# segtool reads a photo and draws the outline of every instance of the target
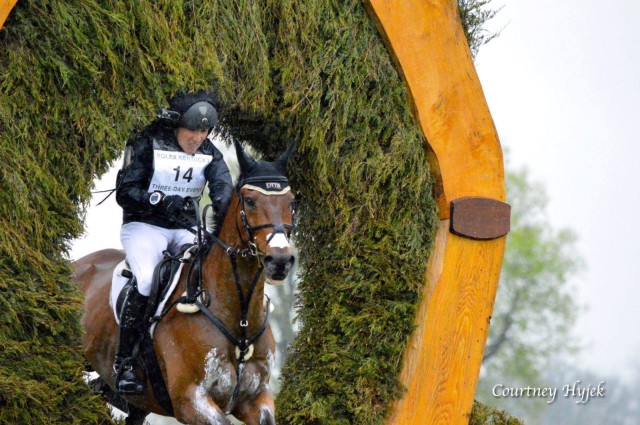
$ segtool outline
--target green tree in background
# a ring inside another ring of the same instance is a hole
[[[576,350],[576,344],[570,332],[579,309],[569,279],[580,269],[583,262],[575,247],[576,235],[569,229],[555,229],[546,215],[547,197],[543,186],[531,181],[526,169],[506,172],[507,200],[512,207],[511,231],[508,235],[504,261],[494,309],[478,392],[487,401],[490,390],[496,382],[505,383],[504,379],[515,380],[534,386],[539,380],[550,358]]]

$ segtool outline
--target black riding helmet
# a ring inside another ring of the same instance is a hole
[[[178,122],[178,126],[186,128],[190,130],[207,129],[213,128],[217,125],[218,119],[217,112],[211,103],[205,101],[201,101],[194,104],[182,114]]]
[[[210,129],[216,126],[218,122],[218,115],[217,110],[219,106],[219,101],[213,94],[201,91],[194,94],[188,93],[179,93],[169,100],[169,110],[163,109],[158,117],[168,121],[175,127],[183,127],[191,130],[206,129]]]

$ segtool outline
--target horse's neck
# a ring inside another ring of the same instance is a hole
[[[204,284],[213,297],[213,307],[230,320],[239,317],[240,309],[240,296],[238,292],[236,278],[233,268],[233,260],[236,266],[237,276],[245,298],[249,295],[249,291],[254,279],[258,279],[253,290],[249,306],[249,319],[251,328],[258,321],[261,314],[264,295],[264,279],[259,273],[259,261],[257,257],[251,256],[243,257],[237,254],[234,260],[218,245],[214,245],[210,253],[205,260],[203,270]],[[243,231],[242,224],[236,221],[239,206],[236,197],[234,196],[218,237],[224,244],[233,249],[238,248],[242,250],[248,249],[247,236],[241,237],[238,232]]]

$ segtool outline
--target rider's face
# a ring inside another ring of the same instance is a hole
[[[176,135],[179,145],[183,151],[191,155],[193,155],[198,149],[206,138],[209,133],[208,129],[189,130],[189,129],[182,127],[178,127]]]

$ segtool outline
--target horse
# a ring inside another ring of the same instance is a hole
[[[217,237],[207,233],[202,239],[209,242],[208,247],[200,247],[201,263],[197,271],[201,276],[197,297],[187,300],[187,307],[196,307],[197,312],[188,315],[170,307],[152,319],[156,320],[152,343],[160,370],[171,405],[161,402],[150,389],[153,385],[150,376],[145,375],[148,390],[142,395],[120,395],[115,392],[115,375],[112,368],[117,347],[118,325],[109,302],[113,270],[125,257],[123,250],[110,249],[94,252],[76,261],[73,277],[84,296],[83,341],[87,363],[99,376],[92,384],[101,389],[111,403],[129,413],[126,424],[141,424],[149,413],[171,416],[185,424],[231,424],[226,415],[231,414],[248,425],[275,425],[274,396],[268,383],[275,356],[275,343],[268,321],[269,308],[264,295],[265,282],[276,283],[284,281],[291,269],[295,259],[289,242],[293,224],[293,195],[288,184],[286,169],[294,144],[274,162],[255,161],[236,141],[235,145],[241,171],[228,211]],[[174,291],[165,305],[172,306],[186,299],[179,291]],[[187,272],[183,270],[179,283],[189,289]]]

